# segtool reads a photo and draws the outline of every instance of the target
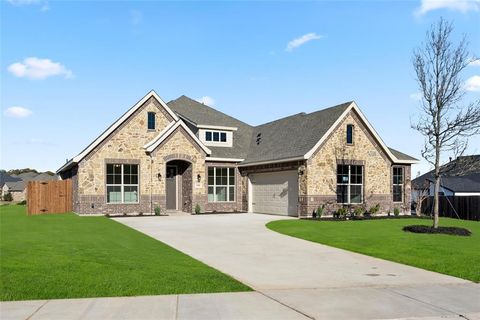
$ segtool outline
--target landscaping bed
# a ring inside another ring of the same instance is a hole
[[[459,227],[444,227],[440,226],[437,228],[433,228],[432,226],[420,225],[411,225],[403,227],[403,231],[415,233],[443,234],[462,236],[469,236],[471,235],[471,231],[467,229]]]
[[[127,296],[197,293],[251,291],[249,287],[189,256],[165,244],[104,216],[80,217],[73,213],[26,216],[25,206],[0,206],[0,300],[18,300]]]

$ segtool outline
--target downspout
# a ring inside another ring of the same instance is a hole
[[[151,153],[149,153],[150,161],[151,174],[150,175],[150,213],[153,213],[153,201],[152,197],[153,179],[153,158]]]

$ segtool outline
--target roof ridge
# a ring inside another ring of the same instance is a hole
[[[333,106],[318,110],[309,113],[303,112],[301,112],[287,116],[274,120],[255,126],[255,128],[261,127],[261,126],[274,123],[278,121],[280,121],[291,118],[297,116],[307,116],[326,111],[335,108],[342,107],[348,105],[349,105],[355,101],[352,101],[354,100],[342,103]]]
[[[191,101],[201,105],[214,111],[220,113],[225,116],[229,118],[239,122],[249,127],[253,127],[253,126],[243,121],[229,115],[215,108],[203,103],[189,97],[183,94],[181,96],[175,99],[168,102],[167,101],[167,105],[172,102],[175,101],[177,101],[182,98],[185,98]]]

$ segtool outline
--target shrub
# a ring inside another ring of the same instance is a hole
[[[337,217],[341,218],[345,217],[347,213],[347,209],[343,207],[341,208],[339,208],[336,213]]]
[[[321,218],[322,214],[323,216],[324,210],[324,205],[320,206],[319,206],[316,211],[316,216],[319,218]]]
[[[4,193],[3,200],[6,201],[13,201],[13,197],[11,193],[10,192],[5,194]]]
[[[17,204],[20,205],[26,205],[27,203],[27,201],[25,200],[22,201]]]
[[[369,212],[371,215],[375,215],[377,212],[378,214],[378,212],[380,208],[380,204],[377,203],[377,204],[371,207],[370,206]]]
[[[353,214],[355,215],[353,216],[363,216],[364,212],[365,212],[365,208],[362,206],[357,206],[354,210]]]
[[[161,208],[158,206],[157,205],[154,209],[154,212],[156,216],[162,215],[161,214]]]
[[[399,216],[400,212],[400,209],[396,207],[394,209],[394,214],[395,216]]]
[[[196,204],[195,209],[195,214],[200,214],[201,212],[201,208],[199,204]]]

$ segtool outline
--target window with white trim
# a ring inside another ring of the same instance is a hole
[[[235,168],[219,167],[208,167],[208,202],[231,202],[235,201]]]
[[[155,130],[155,112],[148,112],[147,115],[147,126],[148,130]]]
[[[107,203],[138,203],[138,192],[139,188],[138,181],[138,164],[106,164],[106,181]]]
[[[346,129],[346,142],[348,145],[352,145],[353,143],[353,130],[354,126],[351,124],[347,124]]]
[[[363,202],[363,166],[359,165],[337,165],[337,203],[348,204],[354,204]]]
[[[205,141],[210,142],[227,142],[227,133],[222,131],[205,131]]]
[[[403,167],[393,167],[393,202],[403,202],[403,179],[404,181]]]

